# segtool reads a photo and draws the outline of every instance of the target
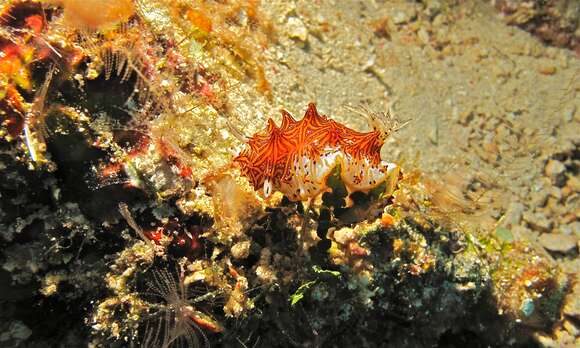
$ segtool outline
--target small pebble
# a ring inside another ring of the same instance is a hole
[[[417,34],[419,39],[424,45],[428,45],[429,43],[430,38],[429,34],[425,28],[420,28]]]
[[[563,223],[558,226],[558,230],[559,234],[566,235],[570,235],[573,233],[572,230],[572,226],[569,224]]]
[[[557,199],[558,200],[562,199],[562,190],[559,188],[554,186],[550,188],[550,196]]]
[[[433,21],[433,26],[435,27],[439,27],[445,24],[446,20],[445,16],[441,14],[440,14],[436,16]]]
[[[579,221],[575,221],[569,224],[569,225],[572,233],[578,238],[580,238],[580,223]]]
[[[556,73],[556,67],[552,65],[542,65],[538,70],[538,72],[544,75],[552,75]]]
[[[549,192],[546,191],[548,190],[541,190],[543,191],[533,192],[531,194],[531,198],[530,198],[532,205],[532,206],[539,207],[544,207],[546,204],[547,200],[549,196]]]
[[[545,173],[551,180],[553,184],[560,187],[565,184],[565,174],[566,168],[564,164],[558,160],[550,159],[546,165],[545,169]]]
[[[576,111],[576,107],[577,106],[573,105],[570,107],[564,112],[563,117],[565,122],[571,122],[574,118],[574,116]]]
[[[231,247],[231,251],[232,255],[235,259],[244,259],[248,257],[249,255],[250,245],[251,245],[250,241],[242,241],[235,244]]]
[[[573,323],[569,320],[564,320],[563,327],[572,335],[576,336],[580,336],[580,328]]]
[[[576,193],[573,193],[567,197],[564,204],[569,209],[576,209],[580,207],[580,194]]]
[[[535,230],[545,232],[549,232],[553,226],[553,222],[546,217],[544,213],[538,212],[534,213],[526,212],[523,215],[523,220],[527,222],[530,227]]]
[[[571,190],[570,186],[564,186],[561,191],[562,197],[564,199],[566,199],[572,192],[572,188]]]
[[[287,22],[288,34],[290,38],[298,40],[302,42],[306,42],[308,38],[308,30],[302,21],[302,20],[296,17],[290,17]]]
[[[575,318],[576,320],[580,320],[580,282],[574,282],[573,284],[574,286],[564,305],[563,309],[563,313],[568,316]]]
[[[343,229],[336,230],[333,235],[334,240],[340,244],[346,245],[349,242],[355,239],[355,233],[353,229],[349,228],[341,228]]]
[[[397,24],[398,25],[402,24],[407,23],[415,19],[417,15],[415,7],[409,6],[403,9],[399,9],[395,11],[392,17],[393,23]]]
[[[573,250],[577,247],[578,240],[575,236],[569,235],[564,235],[556,233],[547,233],[541,235],[539,239],[540,243],[546,250],[550,251],[563,253],[567,253]]]
[[[567,184],[566,186],[570,188],[572,192],[580,192],[580,178],[576,177],[577,176],[573,176],[568,179]]]
[[[442,4],[437,0],[431,0],[425,2],[426,7],[424,13],[431,18],[433,18],[433,17],[441,12]]]
[[[8,341],[13,340],[19,343],[26,340],[31,336],[32,332],[26,325],[19,321],[13,321],[4,333],[3,331],[0,335],[0,342],[4,342]],[[14,346],[19,346],[19,344],[15,344]]]
[[[518,202],[512,202],[509,206],[505,215],[504,216],[504,222],[506,226],[514,226],[519,224],[522,218],[522,217],[525,207],[522,203]]]

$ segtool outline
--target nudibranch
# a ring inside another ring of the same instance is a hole
[[[249,138],[245,147],[233,161],[239,165],[242,175],[248,178],[255,189],[262,192],[266,198],[275,190],[280,191],[292,201],[308,201],[331,189],[327,186],[327,180],[337,167],[340,168],[340,177],[348,192],[347,205],[351,204],[349,197],[352,192],[358,191],[367,192],[387,182],[387,190],[392,190],[399,176],[399,168],[396,164],[386,162],[381,160],[380,152],[385,140],[396,129],[396,123],[392,121],[390,114],[377,114],[367,113],[373,130],[366,133],[353,130],[323,115],[319,115],[314,103],[310,103],[304,117],[299,121],[295,120],[289,112],[282,110],[282,121],[279,128],[273,120],[269,118],[267,128]]]

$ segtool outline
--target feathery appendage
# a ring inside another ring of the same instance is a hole
[[[164,269],[153,271],[151,279],[146,282],[148,291],[141,295],[151,299],[152,303],[149,311],[139,329],[138,342],[133,342],[132,346],[149,347],[175,348],[186,347],[209,347],[209,341],[205,331],[220,332],[224,329],[212,318],[197,308],[196,305],[209,301],[219,296],[219,291],[207,292],[200,295],[196,294],[185,284],[183,270],[175,274]]]

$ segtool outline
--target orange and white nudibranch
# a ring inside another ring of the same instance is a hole
[[[381,161],[380,152],[385,140],[398,126],[389,113],[381,114],[363,113],[369,117],[373,130],[366,133],[355,131],[317,112],[315,104],[310,103],[303,119],[297,122],[288,111],[282,110],[282,122],[279,128],[271,118],[265,130],[254,135],[248,140],[246,146],[234,160],[239,166],[243,175],[248,178],[256,190],[261,191],[266,198],[275,190],[280,191],[292,201],[308,201],[322,193],[330,190],[326,182],[337,166],[340,166],[340,175],[349,195],[356,191],[367,192],[385,183],[387,192],[392,192],[399,175],[399,168],[397,164]],[[352,204],[347,197],[347,205]]]

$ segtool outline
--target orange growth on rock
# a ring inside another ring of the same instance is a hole
[[[393,216],[387,213],[383,213],[381,217],[381,225],[385,228],[389,228],[393,226],[395,222],[395,220]]]
[[[32,29],[35,34],[39,34],[43,29],[45,24],[44,21],[43,17],[40,15],[32,15],[26,18],[25,19],[25,25]]]
[[[212,24],[211,19],[203,12],[195,9],[191,9],[186,12],[186,17],[190,22],[192,24],[200,30],[206,33],[210,33],[212,30]]]
[[[60,5],[64,8],[64,14],[65,20],[73,26],[82,29],[86,29],[97,30],[126,21],[135,14],[135,7],[132,0],[48,0],[49,3],[56,3]]]

